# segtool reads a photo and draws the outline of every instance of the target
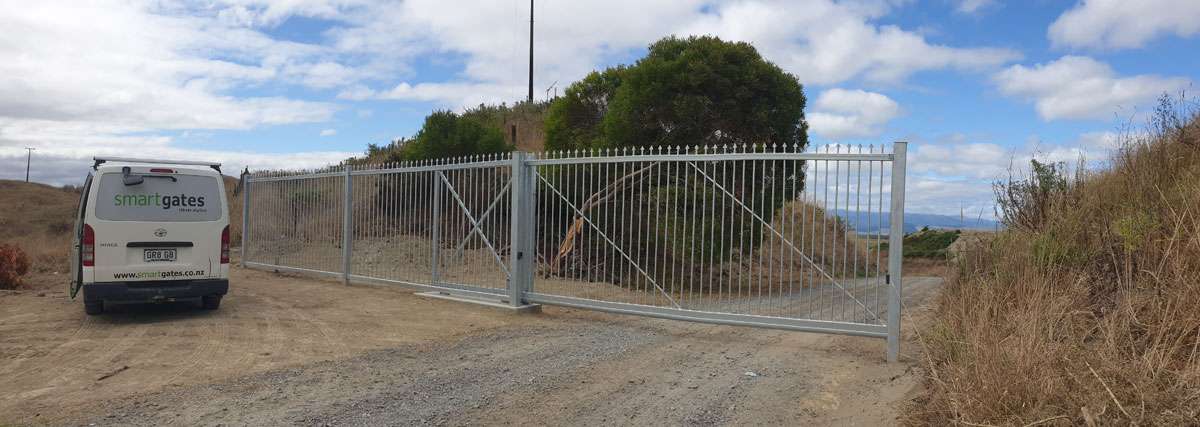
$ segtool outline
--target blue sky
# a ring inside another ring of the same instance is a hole
[[[442,2],[434,1],[300,0],[269,2],[253,0],[179,1],[13,2],[0,13],[0,55],[11,59],[0,66],[0,179],[23,179],[26,147],[35,147],[33,180],[55,184],[80,182],[93,155],[129,155],[210,159],[253,169],[318,167],[362,151],[366,145],[412,135],[430,110],[520,100],[525,93],[528,2],[517,0]],[[960,208],[992,214],[991,182],[1032,157],[1067,161],[1105,158],[1123,124],[1142,122],[1159,94],[1192,91],[1200,76],[1200,2],[1186,0],[1053,2],[984,0],[727,1],[538,1],[536,93],[540,99],[553,81],[560,90],[593,69],[637,60],[650,42],[668,35],[710,34],[751,43],[805,85],[812,140],[818,144],[911,141],[910,211],[957,214]]]

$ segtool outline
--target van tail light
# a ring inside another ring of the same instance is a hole
[[[230,264],[230,230],[228,225],[224,227],[221,236],[221,247],[220,264]]]
[[[83,229],[83,234],[81,244],[81,251],[82,265],[86,267],[95,267],[95,233],[93,228],[89,224],[84,224]]]

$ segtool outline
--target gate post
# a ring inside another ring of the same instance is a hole
[[[524,293],[531,289],[533,274],[533,264],[535,255],[533,247],[534,238],[533,203],[535,203],[532,167],[526,163],[526,152],[513,151],[511,161],[510,236],[512,247],[509,258],[510,266],[510,275],[507,285],[509,304],[514,307],[524,306]]]
[[[887,360],[895,363],[898,359],[900,343],[903,275],[902,270],[903,262],[904,206],[906,167],[906,152],[907,142],[894,142],[891,180],[891,198],[889,236],[888,296],[887,347]]]
[[[250,207],[249,206],[250,200],[249,196],[250,186],[250,175],[247,168],[242,174],[241,178],[242,182],[243,204],[242,214],[240,267],[245,268],[246,264],[248,240]]]
[[[443,185],[440,172],[435,170],[430,172],[430,176],[432,181],[432,193],[433,199],[431,215],[431,237],[432,241],[431,252],[431,284],[436,284],[440,283],[440,242],[441,212]]]
[[[352,192],[352,167],[348,164],[345,165],[344,184],[343,237],[342,260],[343,283],[348,286],[350,282],[352,249],[353,239],[353,226],[352,205],[353,201]]]

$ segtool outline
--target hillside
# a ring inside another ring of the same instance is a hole
[[[932,316],[933,324],[919,332],[925,346],[926,390],[909,409],[909,424],[1027,425],[1051,422],[1056,425],[1200,425],[1200,310],[1200,178],[1200,120],[1193,114],[1178,116],[1160,110],[1145,137],[1127,138],[1106,170],[1069,174],[1063,165],[1034,163],[1031,175],[999,184],[998,199],[1007,228],[988,243],[961,255]]]
[[[41,184],[7,180],[0,180],[0,200],[5,200],[0,205],[0,243],[15,244],[28,254],[32,263],[32,270],[36,272],[67,271],[67,255],[70,243],[70,233],[73,227],[79,195],[77,189],[65,189]]]

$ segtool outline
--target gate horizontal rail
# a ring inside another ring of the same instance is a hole
[[[529,302],[595,310],[620,314],[634,314],[673,320],[680,320],[722,325],[748,326],[807,332],[831,333],[881,338],[887,338],[887,326],[817,320],[799,319],[689,310],[661,307],[649,307],[633,304],[585,299],[535,293],[527,293],[526,298]]]
[[[243,266],[338,278],[346,282],[396,285],[502,299],[513,305],[540,303],[695,322],[887,338],[887,360],[898,358],[906,143],[894,143],[893,148],[833,145],[806,152],[789,146],[662,147],[486,155],[428,161],[346,166],[308,171],[258,173],[245,176]]]

